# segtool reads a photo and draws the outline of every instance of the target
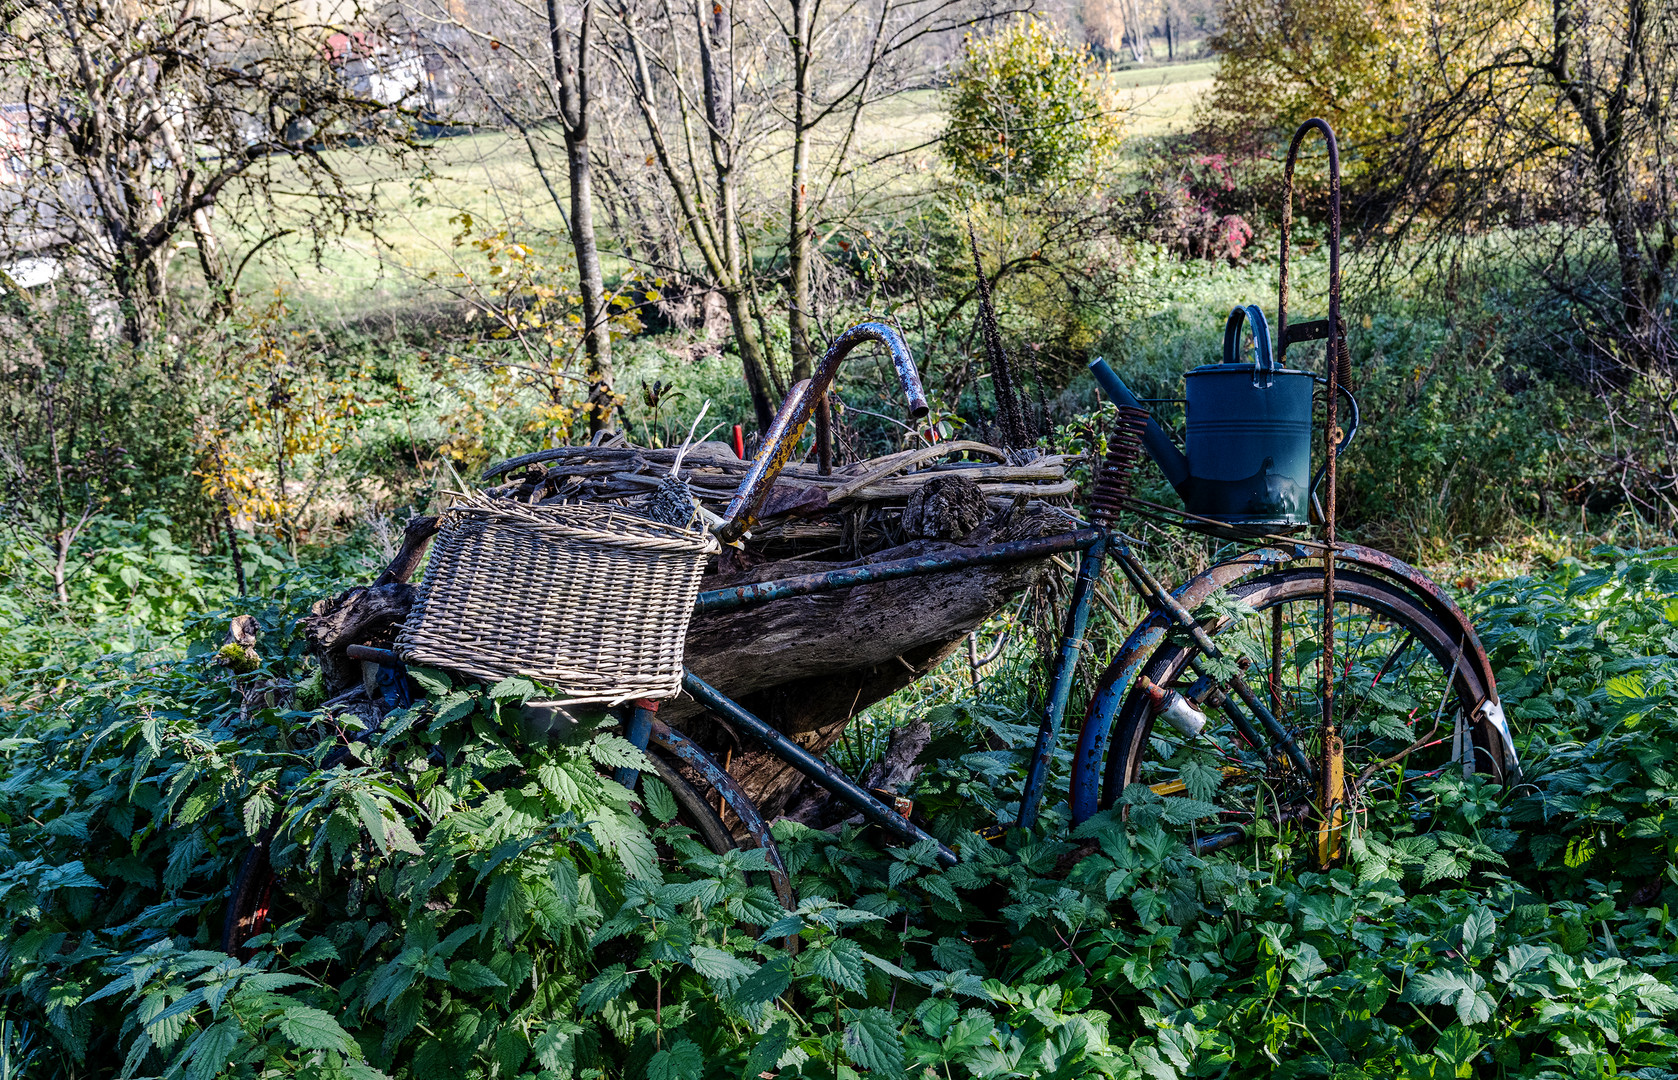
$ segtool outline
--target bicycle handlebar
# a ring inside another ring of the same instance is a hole
[[[736,541],[756,523],[756,514],[768,496],[780,471],[791,457],[813,412],[826,396],[842,360],[853,348],[865,341],[875,341],[887,347],[908,400],[908,414],[911,420],[925,415],[930,411],[916,367],[900,332],[886,323],[871,321],[852,326],[832,343],[812,377],[795,385],[781,405],[749,469],[726,510],[723,520],[711,530],[725,543]]]

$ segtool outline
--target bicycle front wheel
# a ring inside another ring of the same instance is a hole
[[[1296,761],[1320,762],[1324,577],[1321,564],[1288,566],[1235,584],[1217,595],[1200,623],[1225,659],[1211,661],[1190,641],[1174,636],[1160,644],[1141,666],[1139,675],[1154,684],[1200,700],[1209,722],[1204,731],[1189,737],[1156,716],[1152,700],[1137,679],[1116,716],[1101,784],[1100,809],[1112,808],[1134,784],[1143,784],[1160,796],[1204,792],[1216,785],[1222,835],[1234,840],[1265,818],[1278,827],[1320,814],[1321,793]],[[1454,767],[1503,781],[1503,743],[1486,706],[1495,693],[1464,659],[1472,647],[1462,625],[1443,619],[1424,599],[1397,583],[1353,569],[1336,572],[1333,677],[1337,729],[1344,746],[1344,809],[1354,818],[1382,796],[1402,795],[1406,782]],[[1269,737],[1252,746],[1231,713],[1245,717],[1248,734],[1265,726],[1235,691],[1230,674],[1233,666],[1299,752],[1291,755]],[[1117,661],[1104,677],[1104,687],[1119,677]],[[1212,706],[1223,695],[1229,706]]]

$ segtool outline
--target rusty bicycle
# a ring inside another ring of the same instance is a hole
[[[703,638],[756,613],[763,627],[793,609],[830,621],[866,606],[884,588],[912,584],[931,597],[965,571],[991,572],[979,607],[955,609],[919,655],[934,667],[977,624],[1056,555],[1079,555],[1017,804],[998,830],[1036,828],[1070,741],[1064,817],[1074,825],[1145,799],[1201,796],[1215,822],[1192,838],[1201,852],[1227,846],[1272,826],[1311,829],[1317,862],[1333,863],[1374,790],[1401,792],[1414,778],[1456,768],[1502,783],[1520,767],[1490,663],[1471,622],[1445,590],[1413,566],[1337,536],[1337,458],[1358,433],[1340,299],[1338,151],[1330,126],[1314,119],[1297,131],[1288,150],[1276,335],[1257,304],[1235,309],[1226,321],[1222,361],[1189,371],[1183,451],[1104,360],[1091,363],[1091,374],[1118,410],[1106,453],[1093,469],[1086,516],[1048,534],[934,548],[825,570],[702,587],[695,569],[671,659],[653,688],[591,698],[589,708],[610,708],[676,799],[683,819],[715,851],[746,844],[763,848],[775,890],[789,908],[797,902],[766,811],[738,779],[733,747],[749,745],[902,843],[929,843],[947,866],[983,837],[952,835],[887,792],[874,791],[740,700],[761,686],[732,687],[726,662],[704,676],[693,669]],[[832,472],[828,390],[846,354],[867,342],[885,348],[914,419],[929,409],[902,333],[884,322],[865,322],[835,339],[811,379],[793,386],[722,512],[689,532],[704,542],[681,556],[698,568],[751,533],[812,421],[817,476]],[[1328,312],[1322,320],[1289,323],[1287,312],[1292,183],[1301,142],[1314,131],[1327,142],[1330,177]],[[1148,611],[1100,673],[1073,735],[1064,732],[1098,581],[1131,589]],[[1236,543],[1243,549],[1172,588],[1151,570],[1122,524],[1124,514]],[[405,667],[419,655],[406,629],[400,638],[346,640],[337,647],[344,661],[360,665],[377,712],[411,701]],[[222,946],[231,951],[268,923],[276,882],[263,839],[247,855],[229,899]],[[1174,508],[1134,496],[1134,473],[1144,458],[1153,459],[1184,501]],[[517,458],[517,467],[586,471],[573,450],[563,448]],[[429,535],[417,533],[380,580],[405,581]],[[1286,365],[1291,351],[1313,340],[1325,342],[1320,372]],[[905,661],[905,643],[890,640],[879,653],[909,668],[881,693],[931,670]],[[470,550],[477,525],[457,523],[454,550]],[[461,661],[456,668],[479,679],[501,671]],[[505,631],[515,638],[537,632],[529,616]],[[537,543],[526,558],[572,559]],[[447,574],[433,569],[421,589],[437,590]],[[639,774],[620,768],[615,779],[632,788]],[[945,470],[995,468],[994,464],[957,462]],[[1325,413],[1320,432],[1312,416],[1315,400]]]

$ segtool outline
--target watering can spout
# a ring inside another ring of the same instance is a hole
[[[1150,418],[1142,436],[1143,445],[1149,456],[1155,461],[1170,484],[1186,501],[1191,486],[1189,461],[1157,422]],[[1090,362],[1090,370],[1100,387],[1113,402],[1120,405],[1141,408],[1141,404],[1103,358],[1097,358]]]

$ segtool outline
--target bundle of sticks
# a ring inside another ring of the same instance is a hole
[[[1076,486],[1067,471],[1076,458],[1068,455],[1041,455],[1022,463],[1019,455],[977,441],[956,440],[856,462],[823,475],[814,464],[790,463],[783,469],[752,533],[749,549],[776,557],[855,559],[915,539],[958,539],[1000,514],[1014,513],[1034,503],[1068,506]],[[676,448],[647,449],[626,445],[621,437],[591,446],[563,447],[525,455],[493,465],[485,474],[488,496],[530,503],[612,502],[631,505],[658,487],[679,460]],[[676,470],[704,509],[721,516],[751,464],[723,442],[704,442],[688,447]]]

